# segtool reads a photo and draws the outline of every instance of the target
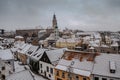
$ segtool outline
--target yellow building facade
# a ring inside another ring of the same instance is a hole
[[[84,76],[72,73],[71,73],[57,69],[55,69],[55,80],[90,80],[92,78]]]
[[[76,47],[81,41],[80,40],[68,39],[61,39],[56,42],[56,47],[57,47],[61,48],[66,47],[70,49],[72,49]]]

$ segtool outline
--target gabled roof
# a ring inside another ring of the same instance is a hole
[[[39,48],[37,51],[31,54],[31,58],[34,58],[36,60],[40,60],[40,59],[45,51],[49,49],[47,49]]]
[[[55,68],[56,69],[57,69],[69,72],[80,75],[89,77],[91,74],[92,69],[93,65],[93,63],[91,62],[85,62],[87,61],[83,62],[80,62],[80,61],[76,59],[76,60],[69,60],[61,59],[58,64]],[[72,62],[74,61],[74,63]],[[73,64],[72,65],[72,63],[73,63]]]
[[[25,54],[32,45],[31,44],[27,44],[22,48],[23,49],[18,51],[18,52],[24,54]]]
[[[96,57],[94,67],[92,74],[94,74],[98,75],[111,77],[120,78],[120,55],[118,54],[108,54],[102,53],[101,55]],[[110,73],[110,64],[109,63],[110,61],[114,61],[115,63],[116,68],[116,72],[114,73]]]
[[[57,49],[53,50],[45,51],[48,57],[52,64],[56,64],[60,59],[63,55],[65,50],[67,50],[67,48],[60,48],[62,49]]]
[[[71,67],[76,68],[82,70],[90,71],[91,73],[93,66],[94,62],[83,60],[85,61],[81,61],[78,59],[69,60],[61,59],[58,64],[60,65],[69,66],[71,65]],[[72,66],[71,63],[74,62],[74,64]]]

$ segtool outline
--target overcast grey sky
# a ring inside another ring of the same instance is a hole
[[[40,25],[45,28],[52,25],[52,18],[54,13],[55,13],[57,18],[58,24],[59,29],[62,29],[66,27],[73,29],[90,30],[88,31],[99,30],[107,30],[116,31],[120,30],[120,0],[0,0],[0,28],[5,28],[3,29],[9,30],[33,28]]]

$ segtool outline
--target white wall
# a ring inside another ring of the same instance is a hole
[[[39,62],[39,70],[40,68],[39,73],[40,74],[44,76],[45,76],[45,73],[43,72],[46,72],[46,77],[52,80],[54,80],[54,66],[50,64],[40,61]],[[53,70],[53,74],[51,74],[50,69],[51,67]],[[47,65],[49,68],[49,72],[47,72]],[[42,63],[42,67],[41,69],[41,65]],[[51,75],[51,77],[48,76]],[[42,69],[42,74],[41,72]]]

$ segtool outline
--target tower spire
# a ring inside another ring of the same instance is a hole
[[[53,29],[55,29],[55,28],[57,25],[57,21],[55,13],[54,12],[52,24]]]
[[[56,16],[54,12],[52,23],[52,26],[54,31],[55,39],[56,41],[58,39],[59,33],[58,29]]]

